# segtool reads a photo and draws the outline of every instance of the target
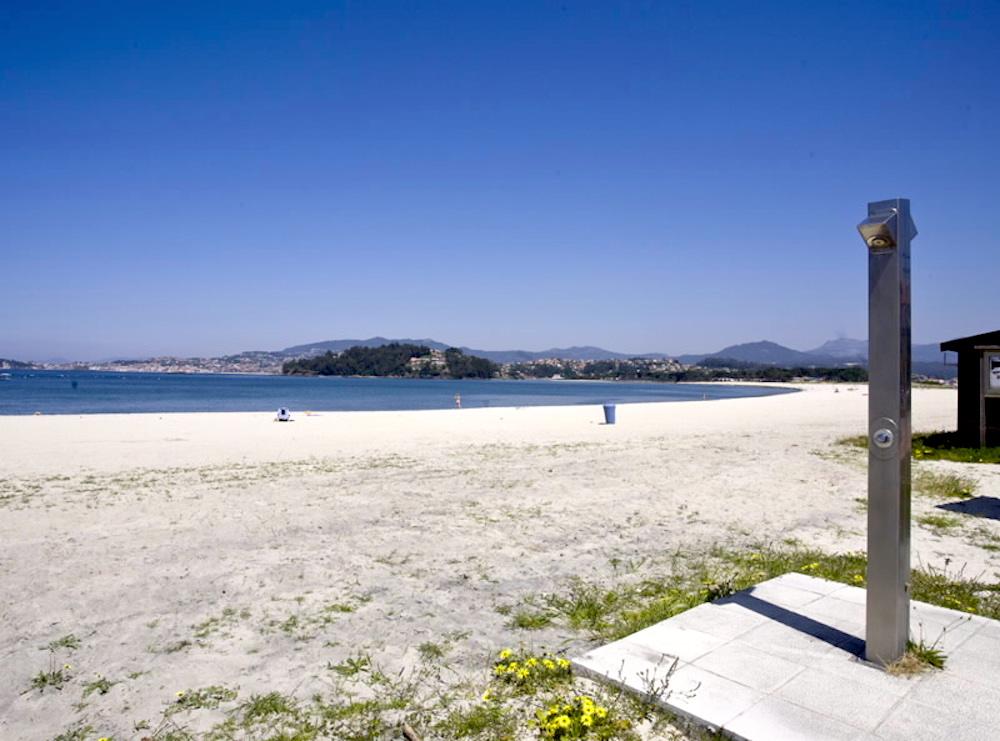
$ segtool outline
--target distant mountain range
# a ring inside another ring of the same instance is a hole
[[[575,346],[564,348],[552,348],[542,351],[506,350],[485,350],[459,346],[464,353],[488,359],[498,363],[524,362],[546,358],[557,358],[569,360],[586,360],[623,359],[638,357],[651,358],[670,357],[665,354],[659,353],[640,355],[615,352],[592,346]],[[424,345],[432,349],[443,351],[454,346],[431,339],[395,338],[391,339],[379,336],[366,339],[352,339],[334,340],[293,346],[279,351],[280,355],[290,358],[297,357],[310,357],[330,351],[336,353],[353,346],[376,347],[391,343]]]
[[[513,350],[484,350],[463,346],[459,348],[468,355],[485,358],[499,364],[525,362],[549,358],[578,361],[673,358],[685,364],[698,364],[710,359],[717,361],[728,360],[749,364],[789,367],[836,367],[867,364],[868,341],[840,337],[810,350],[800,351],[766,340],[728,346],[714,353],[673,355],[668,353],[628,354],[593,346],[575,346],[537,351]],[[442,351],[453,346],[432,339],[392,338],[378,336],[365,339],[340,339],[297,345],[274,351],[249,351],[217,358],[161,358],[108,361],[97,363],[45,363],[44,367],[80,367],[146,370],[173,370],[191,372],[278,372],[285,361],[298,358],[309,358],[329,352],[338,353],[353,346],[378,347],[391,343],[424,345],[434,350]],[[938,344],[913,345],[913,369],[915,373],[935,377],[948,378],[956,376],[955,364],[945,365]],[[0,367],[31,367],[35,365],[0,359]]]
[[[697,364],[708,358],[732,360],[747,363],[787,367],[812,366],[834,367],[867,363],[868,341],[848,338],[829,340],[813,350],[800,351],[766,340],[728,346],[714,353],[674,355],[667,353],[626,354],[593,346],[576,346],[538,351],[510,350],[484,350],[461,346],[463,352],[499,363],[525,362],[547,358],[557,358],[582,361],[637,358],[674,358],[685,364]],[[365,340],[355,339],[336,340],[293,346],[278,352],[285,358],[308,357],[329,351],[339,352],[352,346],[376,347],[393,342],[426,345],[432,349],[443,350],[452,346],[430,339],[390,339],[382,337],[374,337]],[[944,365],[938,344],[919,344],[912,347],[913,372],[940,377],[954,377],[955,365]]]

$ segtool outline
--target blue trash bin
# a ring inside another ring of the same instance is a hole
[[[616,406],[612,403],[602,405],[605,419],[605,424],[614,425],[616,420]]]

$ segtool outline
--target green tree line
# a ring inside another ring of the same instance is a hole
[[[357,346],[349,348],[338,354],[330,352],[311,358],[303,358],[286,362],[283,366],[283,373],[305,375],[370,376],[403,376],[411,374],[410,359],[414,357],[420,358],[429,357],[431,353],[430,347],[419,345],[393,343],[378,347],[369,347]]]
[[[522,378],[550,378],[557,374],[566,379],[601,380],[631,380],[673,382],[713,381],[725,378],[746,381],[788,382],[796,378],[812,378],[821,380],[854,383],[867,381],[867,369],[858,366],[825,368],[811,367],[781,367],[758,365],[735,361],[731,364],[712,362],[713,367],[697,366],[682,370],[669,370],[655,369],[643,360],[601,360],[588,362],[578,369],[568,364],[516,364],[511,367],[510,376]]]
[[[422,345],[392,343],[378,347],[355,346],[337,354],[330,352],[315,357],[292,360],[283,364],[282,373],[290,375],[379,376],[410,377],[491,378],[499,373],[498,366],[486,359],[467,355],[457,348],[450,348],[444,352],[444,367],[432,362],[432,352],[429,347]],[[412,358],[417,358],[420,362],[410,364]]]

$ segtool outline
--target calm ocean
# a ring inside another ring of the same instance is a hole
[[[231,375],[32,371],[2,371],[10,377],[0,379],[0,415],[130,413],[271,411],[283,406],[294,410],[408,410],[453,408],[455,393],[461,393],[462,407],[500,407],[700,400],[769,395],[788,391],[779,387],[694,384],[477,380],[456,380]]]

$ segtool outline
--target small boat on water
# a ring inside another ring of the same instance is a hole
[[[0,381],[11,381],[12,379],[12,374],[8,373],[0,373]]]

